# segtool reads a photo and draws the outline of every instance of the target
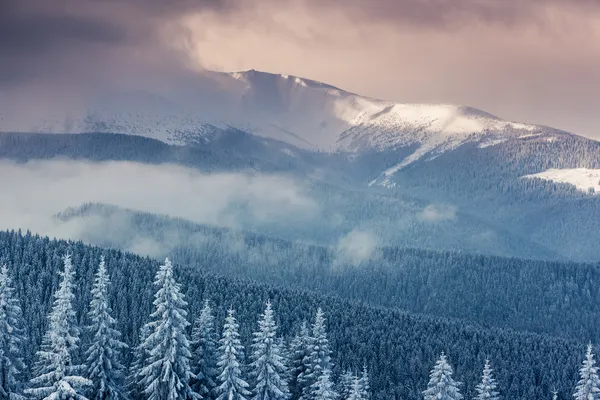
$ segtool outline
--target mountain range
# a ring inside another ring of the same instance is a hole
[[[307,183],[308,190],[323,208],[324,217],[320,222],[291,227],[249,224],[243,227],[290,239],[313,240],[327,245],[354,228],[375,232],[382,244],[548,259],[600,260],[600,251],[595,244],[600,238],[599,201],[595,194],[600,163],[600,142],[548,127],[507,121],[475,108],[451,105],[405,104],[368,98],[313,80],[252,70],[232,73],[204,72],[196,85],[160,93],[143,90],[99,93],[77,113],[69,109],[50,117],[33,115],[22,120],[5,113],[0,123],[0,157],[20,161],[61,157],[98,161],[121,160],[151,163],[173,163],[208,171],[235,171],[284,174]],[[55,132],[68,135],[38,135]]]

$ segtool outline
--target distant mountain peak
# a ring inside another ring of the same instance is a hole
[[[171,142],[182,137],[201,136],[207,142],[215,130],[231,127],[259,136],[278,140],[304,149],[334,152],[354,152],[392,150],[403,147],[414,147],[416,151],[394,168],[401,168],[425,156],[450,150],[468,142],[476,142],[484,146],[492,146],[506,140],[541,134],[556,135],[565,133],[544,127],[505,121],[484,111],[471,107],[446,104],[407,104],[369,98],[352,93],[328,84],[296,76],[263,72],[252,69],[228,73],[204,72],[191,92],[152,93],[146,90],[101,94],[87,104],[87,110],[76,116],[72,110],[64,110],[64,114],[38,119],[31,116],[17,123],[9,118],[0,119],[0,131],[61,132],[84,132],[97,131],[135,134]]]

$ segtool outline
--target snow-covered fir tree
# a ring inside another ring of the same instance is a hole
[[[424,400],[459,400],[463,398],[459,391],[460,382],[456,382],[452,377],[453,372],[451,367],[447,361],[447,358],[443,352],[430,373],[430,378],[427,389],[423,392]]]
[[[339,377],[338,384],[338,393],[342,399],[347,399],[351,392],[352,386],[354,379],[354,374],[350,369],[346,369]]]
[[[144,390],[145,389],[144,382],[144,377],[142,373],[143,368],[149,356],[149,353],[145,346],[145,343],[151,332],[150,330],[150,326],[145,324],[140,329],[138,345],[133,349],[133,359],[130,365],[127,384],[128,396],[131,399],[145,399]]]
[[[191,368],[194,376],[191,385],[193,390],[197,393],[201,395],[203,399],[209,400],[215,397],[216,380],[218,375],[217,368],[218,354],[217,350],[218,342],[212,310],[207,299],[199,316],[194,323],[192,331],[192,361]]]
[[[338,400],[339,396],[334,388],[334,384],[331,377],[331,370],[327,369],[323,371],[318,380],[315,384],[315,389],[313,395],[314,395],[313,400]]]
[[[370,380],[368,370],[366,365],[364,365],[363,368],[359,381],[361,390],[361,394],[365,400],[369,400],[371,396],[370,395],[371,391],[370,384]]]
[[[267,302],[265,310],[259,321],[259,329],[253,335],[251,373],[255,383],[252,398],[254,400],[285,400],[291,398],[286,380],[286,369],[285,362],[279,342],[276,336],[277,328],[274,318],[271,302]]]
[[[304,359],[305,370],[298,378],[300,383],[303,387],[303,391],[301,397],[302,400],[310,400],[314,399],[314,395],[316,388],[316,384],[320,377],[323,371],[327,370],[332,371],[331,352],[326,330],[326,320],[323,312],[320,307],[316,312],[315,320],[312,327],[312,335],[309,344],[309,355]]]
[[[8,400],[20,397],[23,389],[22,374],[25,370],[25,366],[22,359],[22,349],[25,339],[23,331],[23,326],[22,311],[10,278],[7,266],[4,263],[0,269],[0,400]]]
[[[224,325],[222,336],[220,340],[218,368],[220,373],[218,377],[219,384],[217,391],[219,395],[217,400],[247,400],[251,394],[248,389],[249,385],[242,377],[241,363],[244,358],[244,350],[240,341],[239,332],[239,327],[234,316],[234,311],[230,309]]]
[[[293,399],[298,399],[302,393],[303,387],[299,381],[299,377],[304,374],[306,370],[304,361],[307,360],[310,353],[310,343],[311,341],[310,332],[306,321],[303,321],[297,334],[296,334],[291,342],[289,351],[290,377],[290,391]]]
[[[576,390],[573,396],[577,400],[596,400],[600,399],[600,380],[598,376],[598,369],[595,365],[594,355],[592,352],[593,348],[590,342],[587,348],[586,356],[580,369],[580,379],[576,387]]]
[[[154,305],[155,310],[151,315],[151,321],[147,324],[151,332],[143,344],[148,352],[148,357],[142,371],[145,393],[148,400],[179,400],[192,399],[198,397],[190,388],[190,380],[192,376],[190,368],[190,344],[186,332],[189,323],[186,319],[187,315],[187,303],[175,278],[172,263],[167,258],[156,274],[154,284],[158,289],[155,295]]]
[[[75,358],[78,348],[80,331],[76,324],[76,314],[73,307],[74,295],[73,291],[75,272],[70,255],[66,254],[63,259],[64,269],[60,274],[62,279],[54,296],[55,300],[49,318],[49,326],[43,341],[41,350],[37,353],[39,360],[35,368],[35,377],[30,381],[31,387],[25,391],[34,399],[57,400],[82,400],[86,398],[83,394],[86,389],[91,386],[91,382],[81,375],[85,369],[83,365],[77,365]]]
[[[91,321],[90,329],[92,341],[86,352],[87,376],[93,383],[93,387],[88,397],[93,400],[109,400],[123,398],[122,383],[122,376],[124,368],[120,361],[120,351],[128,347],[120,340],[121,334],[115,327],[116,321],[111,315],[112,311],[108,299],[108,291],[110,283],[110,278],[105,263],[104,257],[102,255],[91,292],[92,298],[90,305],[89,317]]]
[[[348,397],[347,396],[347,400],[366,400],[363,396],[363,391],[361,387],[360,381],[358,377],[354,377],[350,391],[350,393]]]
[[[493,371],[490,365],[489,360],[486,359],[483,370],[481,382],[477,385],[476,389],[477,393],[476,400],[500,400],[499,394],[496,390],[497,388],[497,384],[492,374]]]

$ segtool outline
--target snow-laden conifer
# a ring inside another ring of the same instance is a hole
[[[338,382],[338,393],[342,399],[347,399],[350,395],[352,389],[352,385],[354,380],[354,374],[350,369],[346,369],[340,376]]]
[[[305,371],[299,376],[299,382],[303,387],[303,391],[301,397],[302,400],[311,400],[314,398],[315,386],[323,371],[327,370],[332,371],[331,352],[326,330],[326,320],[323,312],[320,307],[316,312],[315,320],[312,327],[312,334],[309,347],[309,355],[305,359],[304,363],[305,367]]]
[[[64,269],[60,274],[62,278],[58,289],[55,293],[53,307],[49,317],[49,326],[42,343],[42,348],[37,354],[39,360],[35,368],[35,377],[30,381],[31,387],[25,391],[34,399],[57,400],[82,400],[87,398],[83,395],[85,389],[91,386],[91,382],[80,374],[85,373],[85,367],[78,364],[75,359],[78,347],[80,331],[76,324],[76,314],[73,308],[74,295],[73,291],[75,272],[70,258],[68,254],[63,257]]]
[[[363,396],[363,391],[361,387],[360,381],[358,377],[354,377],[351,387],[349,397],[348,395],[347,400],[366,400]]]
[[[290,391],[293,399],[298,399],[303,391],[303,386],[299,381],[299,377],[306,373],[305,360],[307,360],[310,353],[310,347],[311,341],[310,332],[308,327],[306,321],[303,321],[298,333],[294,337],[290,345],[289,355],[290,373]]]
[[[4,264],[0,269],[0,400],[6,400],[20,398],[23,389],[22,374],[25,368],[22,358],[22,349],[25,339],[23,331],[23,326],[22,311],[10,278],[7,266]]]
[[[255,383],[252,400],[285,400],[290,398],[290,394],[285,380],[286,372],[285,361],[282,355],[282,350],[276,336],[277,328],[270,302],[267,302],[265,310],[259,321],[259,329],[254,334],[252,348],[253,350],[251,367],[252,375]]]
[[[368,366],[364,365],[363,368],[361,375],[359,379],[361,394],[364,400],[369,400],[371,391],[370,384],[370,380],[367,367]]]
[[[500,400],[499,393],[496,391],[497,387],[497,383],[493,377],[492,370],[490,365],[489,360],[486,360],[484,366],[481,382],[477,385],[476,389],[477,393],[476,400]]]
[[[217,391],[219,395],[217,400],[247,400],[251,394],[248,389],[249,385],[243,378],[242,374],[241,365],[244,358],[244,350],[241,344],[239,336],[239,327],[234,316],[234,311],[230,309],[224,325],[222,336],[220,340],[218,369],[220,373],[218,378],[219,384]]]
[[[329,369],[325,369],[321,374],[314,386],[313,400],[338,400],[339,396],[334,388],[334,384],[331,377],[331,372]]]
[[[580,369],[580,379],[576,387],[576,390],[573,396],[577,400],[596,400],[600,399],[600,380],[598,376],[598,369],[595,365],[594,355],[592,352],[593,348],[590,342],[587,348],[586,356]]]
[[[423,393],[425,400],[459,400],[463,398],[459,391],[460,383],[455,381],[452,377],[453,372],[451,367],[447,361],[447,358],[443,352],[430,373],[430,378],[427,389]]]
[[[121,333],[115,329],[116,321],[111,315],[112,311],[109,305],[108,294],[110,279],[105,263],[104,257],[102,256],[96,275],[92,290],[92,299],[90,305],[89,317],[91,321],[89,329],[92,334],[92,342],[86,352],[87,376],[94,384],[89,396],[91,400],[108,400],[124,398],[121,383],[124,368],[120,361],[120,351],[128,346],[120,340]]]
[[[218,353],[217,349],[218,343],[217,335],[215,330],[213,313],[208,301],[205,301],[204,306],[199,316],[194,323],[192,333],[192,362],[191,367],[194,377],[192,380],[192,389],[201,396],[205,400],[211,399],[215,397],[216,382],[218,374],[217,369]]]
[[[190,388],[190,380],[192,376],[190,369],[190,344],[186,332],[189,323],[186,319],[187,315],[186,309],[187,303],[175,278],[172,264],[168,258],[159,268],[154,283],[158,289],[155,295],[154,305],[155,310],[151,315],[151,322],[147,323],[150,333],[143,345],[149,354],[142,372],[146,395],[148,400],[179,400],[192,399],[198,397]]]

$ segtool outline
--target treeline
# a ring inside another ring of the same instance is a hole
[[[359,372],[366,365],[369,375],[373,400],[416,399],[427,386],[429,370],[442,351],[446,352],[463,384],[460,391],[466,396],[475,396],[481,370],[488,358],[493,362],[499,387],[505,398],[546,398],[554,387],[562,394],[570,393],[577,378],[577,364],[585,346],[581,343],[532,334],[494,329],[485,329],[462,322],[412,315],[396,310],[364,305],[300,290],[284,289],[233,278],[224,278],[209,274],[195,267],[177,266],[175,276],[188,303],[187,311],[191,317],[200,315],[207,298],[213,306],[215,321],[226,321],[228,308],[234,309],[239,328],[240,340],[246,349],[250,349],[258,315],[264,313],[266,301],[270,301],[276,314],[279,335],[289,343],[296,335],[303,321],[314,321],[316,309],[321,308],[327,317],[328,337],[332,353],[333,377],[338,380],[347,369]],[[130,347],[123,355],[123,365],[128,368],[134,359],[132,350],[138,348],[141,328],[149,322],[148,316],[155,311],[152,299],[157,290],[152,281],[159,266],[156,261],[121,252],[14,232],[2,232],[0,236],[0,261],[6,263],[13,276],[16,293],[21,302],[25,324],[24,362],[31,367],[36,363],[36,356],[50,323],[46,316],[52,312],[52,295],[60,288],[58,272],[64,269],[62,255],[69,253],[77,270],[73,290],[73,306],[77,326],[90,326],[88,311],[93,297],[91,291],[99,260],[103,256],[112,281],[108,296],[116,323],[115,328],[123,334],[121,340]],[[90,343],[89,331],[82,330],[81,343]]]

